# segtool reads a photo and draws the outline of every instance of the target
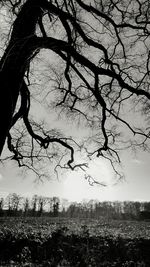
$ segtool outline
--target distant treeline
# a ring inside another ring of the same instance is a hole
[[[100,202],[96,200],[84,201],[80,203],[74,202],[70,202],[66,199],[61,199],[57,197],[47,197],[35,195],[31,198],[21,196],[15,193],[11,193],[6,197],[0,197],[0,216],[43,216],[47,216],[75,218],[97,218],[102,217],[114,219],[137,219],[141,220],[146,219],[150,219],[150,202],[128,201],[106,201]]]

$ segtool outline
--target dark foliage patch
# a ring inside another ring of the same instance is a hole
[[[107,236],[106,237],[98,236],[90,236],[87,227],[83,228],[82,234],[68,234],[67,228],[62,227],[62,228],[55,230],[51,235],[47,236],[47,239],[38,238],[30,234],[17,238],[9,231],[0,239],[0,261],[7,263],[13,262],[21,264],[33,263],[37,266],[76,266],[86,267],[89,266],[118,267],[141,266],[150,266],[150,240],[142,238],[133,239],[124,239],[120,237],[115,238]]]

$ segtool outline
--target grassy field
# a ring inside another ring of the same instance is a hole
[[[97,267],[101,266],[106,267],[137,267],[150,267],[150,222],[138,221],[129,221],[107,220],[102,219],[96,220],[62,219],[58,218],[0,218],[0,266],[42,266],[65,267],[69,266],[92,267]]]

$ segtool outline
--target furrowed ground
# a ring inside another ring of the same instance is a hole
[[[150,266],[150,222],[142,221],[127,221],[96,219],[92,220],[87,220],[56,218],[46,218],[43,217],[39,218],[0,218],[0,266],[67,266],[79,266],[83,267],[90,266],[120,267],[139,266]]]

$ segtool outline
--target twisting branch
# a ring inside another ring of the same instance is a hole
[[[87,156],[91,159],[93,155],[101,156],[109,160],[117,176],[120,176],[115,164],[122,162],[118,153],[120,144],[124,144],[129,147],[134,146],[147,148],[150,136],[149,127],[144,125],[143,128],[134,122],[128,122],[126,115],[127,110],[130,106],[132,112],[131,119],[136,113],[137,109],[148,116],[150,104],[149,69],[150,60],[149,45],[148,41],[150,36],[147,0],[144,8],[140,1],[136,0],[134,10],[131,1],[124,2],[109,0],[104,5],[104,1],[91,1],[90,4],[80,0],[69,1],[27,0],[12,1],[6,0],[9,5],[9,13],[11,5],[14,18],[12,26],[11,35],[0,62],[0,79],[2,91],[1,99],[6,103],[5,108],[0,107],[0,114],[4,113],[6,118],[4,122],[1,114],[0,121],[3,126],[0,130],[0,154],[3,149],[6,137],[9,150],[13,153],[13,158],[18,161],[19,166],[25,166],[23,159],[26,158],[27,166],[34,169],[35,159],[41,164],[43,158],[47,158],[50,163],[56,157],[58,166],[63,166],[68,169],[83,168],[88,166],[84,164],[75,164],[76,150],[82,154],[82,149],[87,152]],[[79,121],[83,132],[92,133],[92,138],[80,136],[79,146],[70,138],[62,135],[52,129],[46,131],[45,124],[31,119],[32,96],[36,85],[38,89],[42,84],[41,94],[37,94],[40,102],[45,93],[45,101],[50,106],[55,104],[56,109]],[[47,83],[41,83],[39,75],[35,75],[32,63],[42,73],[47,72]],[[56,55],[56,76],[50,70],[55,63],[49,54]],[[125,126],[133,137],[129,141],[126,134],[121,136]],[[46,55],[46,59],[42,59],[48,67],[41,62],[42,55],[42,49]],[[22,134],[18,129],[19,125],[23,126]],[[63,150],[58,160],[58,151]],[[16,112],[16,104],[20,106]]]
[[[73,171],[74,167],[72,165],[74,162],[74,149],[68,144],[61,139],[55,138],[48,136],[48,135],[44,138],[41,136],[37,134],[33,131],[32,127],[28,118],[29,114],[30,104],[30,93],[28,89],[28,88],[25,83],[23,83],[21,91],[22,93],[22,101],[28,103],[26,106],[26,110],[24,110],[23,117],[24,122],[28,131],[28,132],[33,139],[37,141],[40,145],[42,147],[45,149],[47,149],[50,143],[57,143],[61,145],[70,151],[70,158],[67,163],[71,170],[72,169]]]

